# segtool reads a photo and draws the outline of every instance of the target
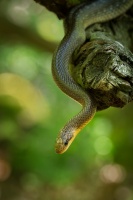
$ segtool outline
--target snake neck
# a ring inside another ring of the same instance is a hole
[[[69,121],[67,123],[63,128],[58,135],[57,139],[56,140],[56,145],[55,147],[56,153],[62,154],[63,153],[67,150],[75,138],[78,134],[91,120],[94,116],[96,112],[96,106],[95,102],[92,98],[91,96],[88,96],[87,102],[85,106],[83,106],[82,110],[75,116]]]

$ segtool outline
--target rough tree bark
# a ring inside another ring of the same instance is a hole
[[[49,10],[53,12],[61,19],[66,17],[70,9],[76,5],[80,3],[86,1],[84,0],[34,0],[44,6]]]
[[[111,106],[118,107],[122,107],[133,100],[133,55],[131,52],[133,49],[133,6],[127,13],[115,19],[105,23],[94,24],[86,30],[87,39],[85,43],[80,48],[76,50],[73,56],[71,65],[70,70],[73,77],[77,83],[78,83],[90,93],[91,93],[97,102],[98,106],[98,110],[102,110]],[[79,3],[83,2],[85,0],[36,0],[34,1],[39,2],[50,10],[54,12],[61,19],[66,17],[68,13],[71,8]]]

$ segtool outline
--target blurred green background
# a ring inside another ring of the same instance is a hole
[[[68,120],[78,112],[82,108],[78,104],[69,98],[60,91],[55,84],[52,78],[51,69],[51,62],[53,53],[57,45],[63,37],[63,29],[62,22],[58,20],[56,16],[48,11],[43,7],[32,0],[1,0],[0,3],[0,200],[72,200],[102,200],[106,199],[111,200],[133,200],[133,124],[132,120],[133,116],[133,107],[132,103],[122,109],[110,108],[104,111],[97,113],[91,123],[86,126],[78,136],[72,145],[66,153],[61,155],[56,154],[54,148],[56,138],[59,131]]]

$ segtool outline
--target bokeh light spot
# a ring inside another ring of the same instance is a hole
[[[36,24],[36,28],[41,37],[45,39],[46,40],[53,42],[57,42],[61,41],[61,40],[63,37],[64,33],[63,29],[63,25],[62,21],[59,21],[56,16],[52,13],[48,13],[50,12],[45,11],[44,17],[43,14],[38,20]]]
[[[100,177],[103,182],[108,183],[118,183],[122,182],[125,178],[126,174],[124,168],[121,166],[117,164],[111,165],[113,164],[111,164],[103,166],[100,172]]]
[[[28,12],[28,9],[32,2],[31,1],[31,0],[28,1],[24,0],[20,2],[19,0],[18,4],[15,0],[13,3],[13,0],[8,8],[7,12],[7,16],[9,19],[9,20],[18,25],[24,25],[29,24],[30,20],[30,12]]]
[[[25,125],[30,123],[33,124],[39,121],[44,123],[44,119],[46,119],[49,115],[49,105],[40,91],[36,88],[34,88],[32,84],[28,81],[17,75],[9,73],[4,73],[0,75],[0,95],[8,95],[16,99],[19,104],[22,108],[22,110],[19,116],[19,120],[24,123],[25,123]]]
[[[133,198],[132,193],[132,192],[129,188],[125,187],[120,187],[116,190],[115,195],[115,199],[118,200],[132,200],[132,196]]]
[[[111,141],[108,137],[104,136],[100,136],[102,137],[98,137],[95,142],[94,145],[94,147],[97,153],[101,155],[106,155],[110,153],[113,147],[113,145]]]
[[[36,59],[33,59],[35,56],[32,50],[22,47],[18,47],[20,48],[16,48],[11,52],[13,53],[8,54],[8,61],[12,67],[12,70],[16,73],[20,73],[18,74],[23,75],[29,79],[33,78],[36,75],[37,71]]]
[[[97,117],[99,118],[95,118],[95,122],[93,127],[92,128],[93,135],[97,136],[95,137],[102,135],[109,135],[110,134],[112,130],[112,126],[110,121],[108,119],[100,117],[101,118]]]

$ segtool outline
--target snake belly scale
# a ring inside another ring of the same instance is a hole
[[[66,151],[81,129],[91,120],[94,115],[96,111],[96,105],[91,96],[80,86],[73,80],[69,71],[69,64],[71,60],[74,50],[79,47],[85,42],[86,38],[85,29],[89,26],[95,23],[104,22],[115,18],[122,14],[130,8],[133,4],[133,0],[87,0],[87,1],[73,8],[70,12],[66,20],[65,29],[66,29],[66,33],[63,39],[54,54],[52,64],[52,71],[53,77],[56,83],[61,90],[66,94],[78,102],[82,105],[82,110],[75,116],[69,121],[66,124],[60,132],[56,140],[56,144],[55,146],[56,152],[60,154]]]

